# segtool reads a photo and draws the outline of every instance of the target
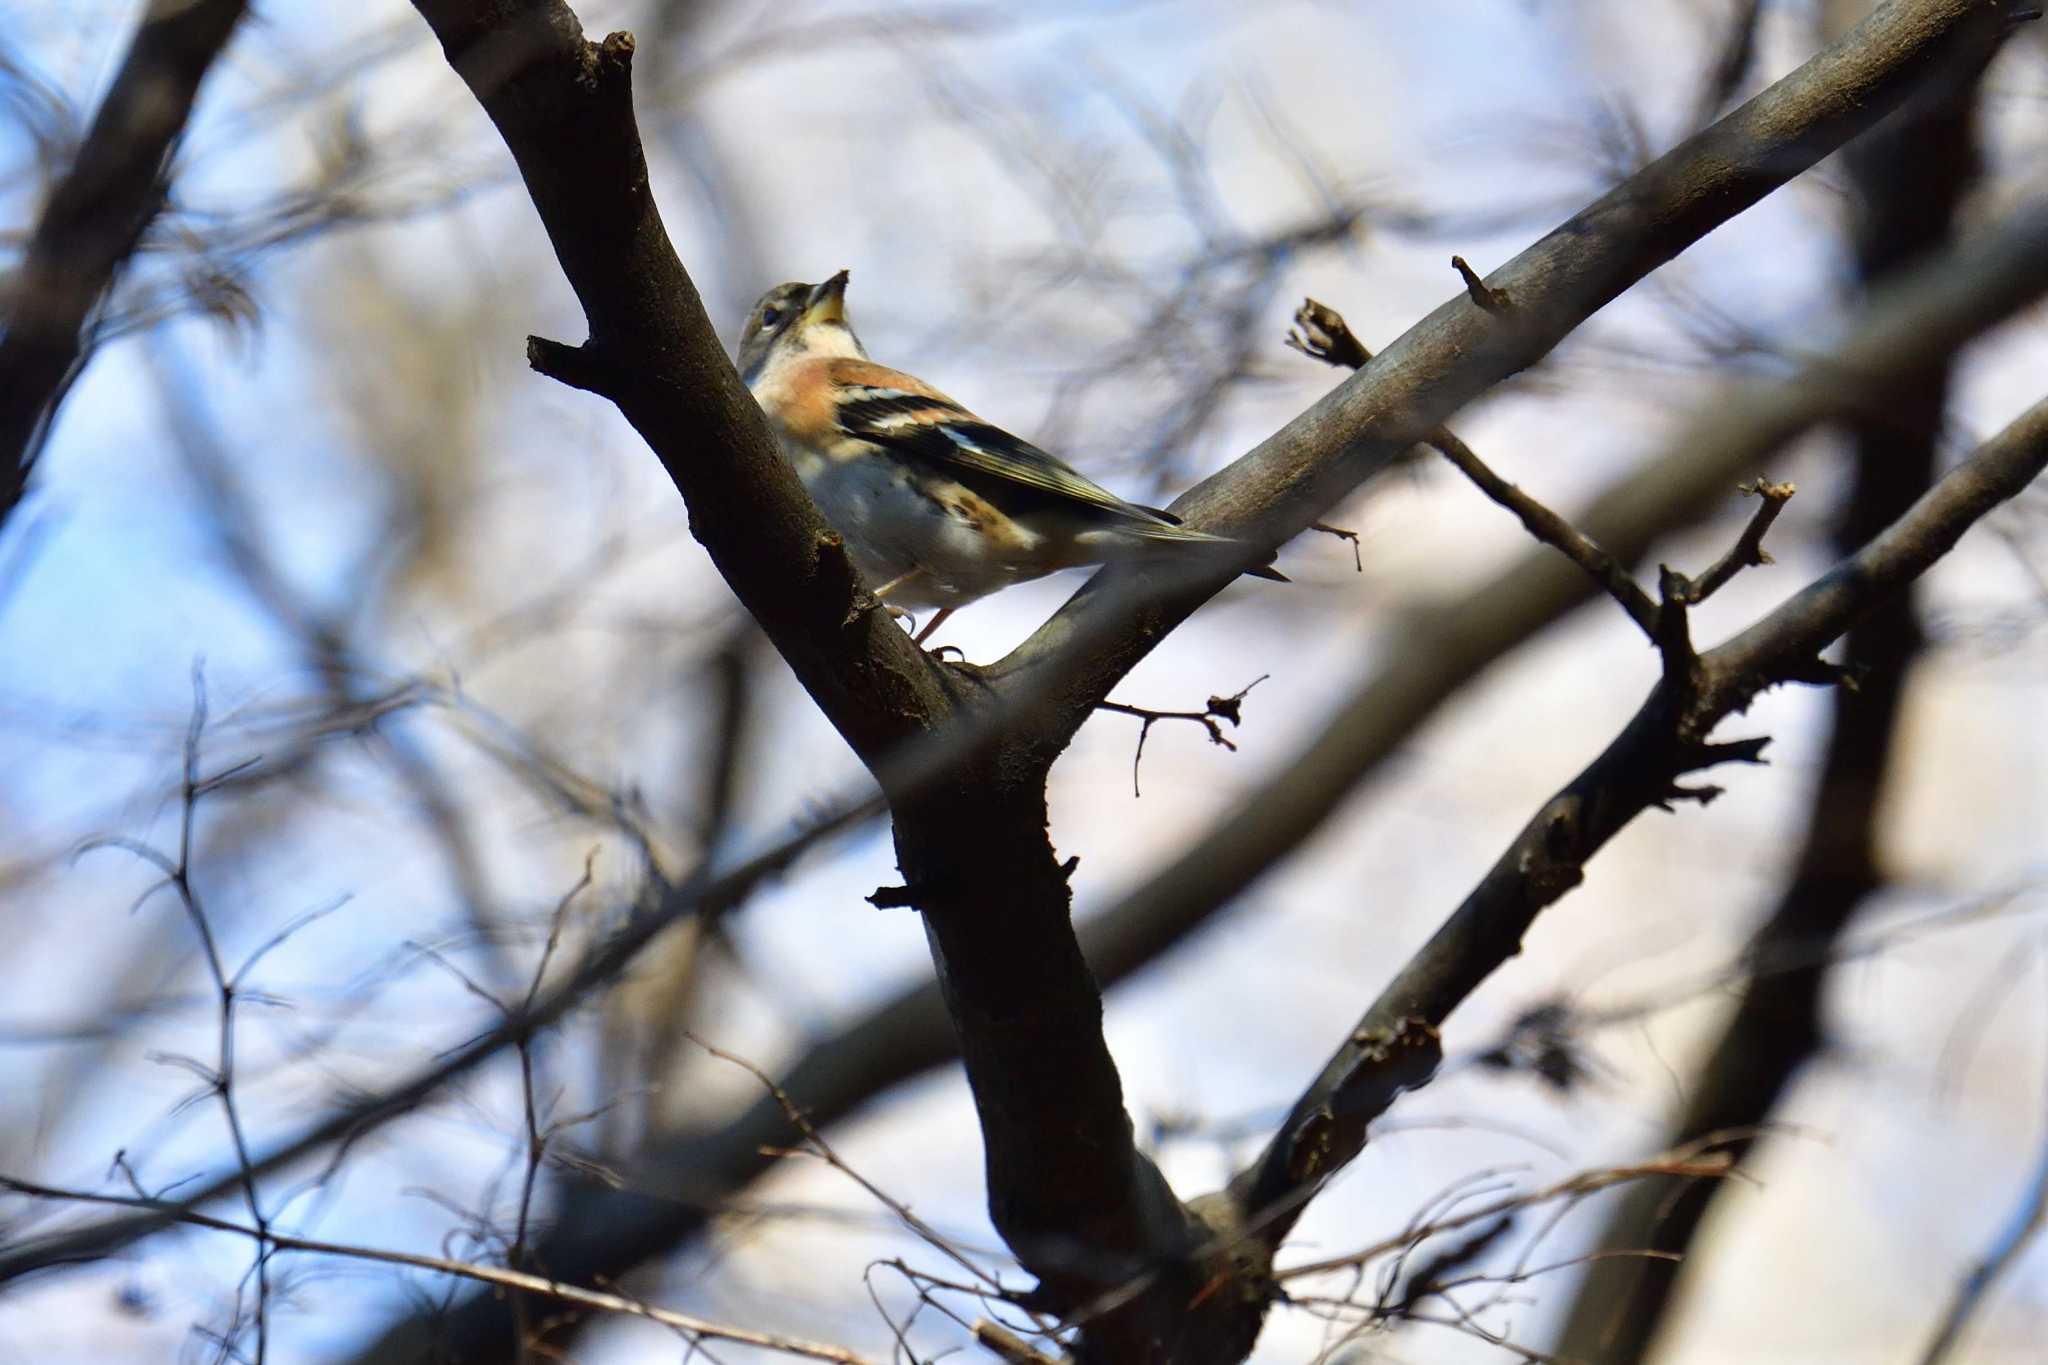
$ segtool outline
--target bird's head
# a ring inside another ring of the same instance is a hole
[[[752,386],[774,358],[787,355],[862,356],[866,355],[847,320],[843,301],[850,273],[843,269],[821,284],[785,283],[766,292],[751,310],[741,336],[737,363],[744,381]]]

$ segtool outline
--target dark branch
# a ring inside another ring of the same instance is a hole
[[[614,401],[662,461],[689,508],[693,532],[817,704],[890,794],[899,865],[925,925],[983,1128],[992,1219],[1023,1264],[1055,1291],[1077,1295],[1183,1249],[1192,1236],[1185,1213],[1154,1166],[1136,1150],[1117,1072],[1101,1033],[1099,994],[1071,930],[1067,878],[1046,837],[1044,777],[1057,748],[1004,742],[996,727],[950,727],[971,684],[919,651],[860,582],[839,538],[821,519],[719,344],[693,285],[670,244],[652,196],[631,103],[631,35],[587,43],[575,15],[558,0],[416,0],[449,58],[504,137],[589,324],[590,339],[577,351],[544,342],[531,350],[536,362]],[[944,731],[937,759],[923,741]]]
[[[1424,435],[1423,443],[1439,451],[1488,497],[1515,515],[1536,539],[1559,550],[1622,606],[1647,636],[1655,640],[1659,608],[1608,552],[1562,517],[1495,473],[1469,446],[1447,427],[1441,426]],[[1336,311],[1310,298],[1298,310],[1287,344],[1327,363],[1360,369],[1372,356]]]
[[[0,526],[22,498],[37,450],[82,359],[82,332],[163,202],[166,165],[207,73],[247,6],[244,0],[153,0],[70,171],[59,182],[37,223],[0,312]]]
[[[1225,734],[1218,721],[1227,721],[1233,729],[1241,724],[1242,704],[1249,691],[1271,675],[1262,675],[1228,697],[1210,696],[1203,711],[1162,711],[1104,700],[1097,709],[1140,718],[1141,726],[1133,760],[1133,796],[1139,798],[1139,767],[1145,742],[1153,725],[1162,721],[1175,720],[1199,724],[1204,728],[1211,743],[1234,752],[1237,744]]]
[[[1836,691],[1827,748],[1793,874],[1754,940],[1754,967],[1739,1004],[1690,1087],[1684,1111],[1676,1117],[1675,1141],[1723,1129],[1762,1129],[1802,1067],[1823,1046],[1822,1005],[1835,945],[1861,904],[1879,887],[1878,830],[1910,665],[1923,643],[1911,601],[1899,600],[1849,634],[1843,658],[1860,685]],[[1845,163],[1859,193],[1851,240],[1866,293],[1942,248],[1977,172],[1974,86],[1881,128],[1852,147]],[[1708,1188],[1647,1185],[1630,1190],[1611,1212],[1598,1244],[1605,1249],[1652,1248],[1681,1256],[1680,1262],[1602,1260],[1582,1281],[1559,1339],[1563,1355],[1598,1352],[1623,1361],[1649,1354],[1682,1275],[1699,1262],[1688,1253],[1716,1195]],[[1931,485],[1936,471],[1949,391],[1947,367],[1936,367],[1893,388],[1883,410],[1851,421],[1856,443],[1854,478],[1834,540],[1839,553],[1850,554],[1905,511]],[[1736,1146],[1737,1159],[1748,1160],[1747,1138]]]
[[[1762,547],[1763,539],[1785,504],[1797,490],[1791,483],[1773,484],[1760,477],[1751,483],[1738,486],[1737,492],[1760,497],[1762,502],[1734,546],[1719,560],[1695,580],[1681,576],[1675,590],[1684,604],[1689,606],[1703,603],[1744,568],[1772,564],[1772,558]]]
[[[1706,737],[1716,722],[1745,708],[1760,691],[1796,678],[1816,652],[1897,596],[1993,507],[2016,494],[2048,465],[2048,402],[2042,402],[1989,442],[1883,533],[1741,635],[1698,658],[1686,696],[1667,678],[1599,758],[1545,805],[1461,906],[1386,987],[1288,1117],[1262,1156],[1231,1185],[1252,1224],[1270,1243],[1285,1235],[1308,1198],[1363,1147],[1368,1126],[1400,1092],[1419,1083],[1413,1059],[1386,1046],[1389,1037],[1439,1025],[1480,983],[1515,952],[1535,915],[1580,883],[1586,861],[1636,816],[1666,797],[1678,776],[1712,764],[1755,756],[1750,748],[1706,745]]]

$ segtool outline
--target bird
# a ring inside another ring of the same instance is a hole
[[[1010,585],[1072,566],[1245,551],[1244,543],[1185,527],[1171,512],[1125,501],[1045,451],[983,419],[930,384],[871,359],[849,323],[844,300],[851,272],[843,269],[820,284],[787,282],[764,293],[745,320],[736,360],[741,377],[765,413],[795,471],[876,597],[900,616],[925,607],[939,610],[914,638],[920,646],[956,609]],[[1279,571],[1263,565],[1245,573],[1285,583]]]

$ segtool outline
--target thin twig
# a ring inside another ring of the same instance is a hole
[[[822,1160],[849,1178],[890,1211],[917,1236],[980,1281],[1002,1294],[1001,1282],[995,1274],[971,1261],[959,1247],[907,1207],[844,1161],[824,1139],[810,1119],[778,1083],[754,1063],[714,1045],[685,1029],[680,1036],[704,1050],[707,1054],[745,1070],[759,1082]]]
[[[1352,1268],[1406,1247],[1421,1236],[1438,1235],[1496,1219],[1507,1213],[1558,1200],[1575,1199],[1632,1181],[1656,1177],[1723,1179],[1733,1171],[1733,1160],[1727,1153],[1714,1150],[1714,1145],[1724,1139],[1717,1134],[1640,1163],[1582,1172],[1545,1188],[1503,1197],[1339,1256],[1302,1264],[1274,1272],[1277,1279],[1287,1280]]]
[[[235,1096],[235,1017],[241,979],[278,941],[267,942],[231,977],[225,968],[211,922],[193,881],[193,849],[198,805],[201,798],[239,770],[239,766],[209,778],[201,775],[202,742],[209,714],[203,662],[195,659],[192,669],[193,703],[183,745],[179,832],[175,858],[145,844],[118,838],[97,839],[82,846],[80,854],[102,848],[120,848],[162,870],[165,879],[144,893],[144,899],[165,888],[175,892],[193,929],[217,995],[217,1057],[211,1068],[189,1058],[165,1057],[197,1074],[220,1104],[235,1156],[236,1182],[259,1235],[268,1235],[270,1225],[259,1196],[256,1170]],[[257,1293],[254,1317],[256,1365],[264,1365],[268,1349],[269,1247],[261,1242],[252,1267]]]
[[[976,1340],[1008,1365],[1063,1365],[1062,1359],[1041,1353],[1013,1332],[988,1319],[980,1319],[973,1324],[972,1331]]]
[[[2048,1225],[2048,1134],[2044,1134],[2042,1146],[2034,1169],[2016,1207],[1984,1255],[1960,1281],[1938,1329],[1919,1359],[1919,1365],[1940,1365],[1950,1357],[1969,1322],[1977,1314],[1989,1292]]]
[[[1608,552],[1561,516],[1491,470],[1463,441],[1447,428],[1439,428],[1430,433],[1426,441],[1492,500],[1515,515],[1535,539],[1555,547],[1605,590],[1646,634],[1654,639],[1657,607],[1644,590]]]
[[[1232,728],[1240,727],[1242,703],[1248,692],[1271,676],[1263,674],[1229,697],[1210,696],[1203,711],[1161,711],[1105,700],[1097,703],[1096,709],[1136,717],[1142,721],[1133,761],[1133,795],[1140,798],[1139,771],[1143,748],[1152,726],[1160,721],[1179,720],[1197,723],[1204,727],[1211,742],[1234,752],[1237,746],[1223,731],[1217,720],[1228,721]]]
[[[516,1270],[406,1252],[306,1238],[271,1229],[257,1229],[197,1211],[182,1204],[144,1196],[122,1196],[50,1186],[0,1174],[0,1188],[32,1198],[130,1208],[156,1213],[172,1221],[256,1240],[271,1252],[291,1252],[338,1257],[420,1269],[532,1294],[541,1294],[569,1304],[644,1318],[698,1338],[727,1341],[841,1365],[878,1365],[870,1359],[845,1348],[805,1339],[725,1325],[616,1294],[591,1289]]]
[[[1737,486],[1738,494],[1758,496],[1763,500],[1733,547],[1697,579],[1679,578],[1686,605],[1696,605],[1706,600],[1745,567],[1769,565],[1775,561],[1762,547],[1763,538],[1786,503],[1797,490],[1792,483],[1771,483],[1761,477],[1750,483]]]
[[[878,796],[828,809],[811,823],[718,876],[701,873],[680,884],[664,886],[659,904],[629,920],[622,928],[587,951],[564,982],[544,992],[531,1007],[377,1093],[322,1116],[254,1161],[253,1174],[260,1175],[284,1168],[325,1147],[352,1143],[384,1122],[410,1112],[431,1095],[527,1035],[551,1025],[633,964],[641,950],[669,927],[699,912],[715,912],[746,896],[822,840],[878,816],[884,807]],[[239,1173],[209,1176],[185,1187],[191,1192],[178,1202],[154,1201],[137,1206],[143,1214],[57,1234],[32,1244],[15,1243],[0,1252],[0,1283],[46,1265],[91,1257],[145,1236],[239,1185]],[[107,839],[97,845],[122,847],[168,868],[160,853],[131,841]]]
[[[525,1159],[514,1235],[505,1257],[510,1270],[524,1270],[534,1197],[553,1128],[542,1126],[535,1079],[534,1034],[521,1035],[516,1042],[522,1093],[522,1106],[525,1135]],[[532,1014],[548,969],[558,947],[570,908],[579,894],[592,885],[596,849],[587,854],[580,879],[559,899],[551,918],[550,929],[517,1013]],[[529,1326],[526,1295],[515,1291],[508,1295],[515,1323],[514,1357],[522,1363],[529,1357]],[[509,1021],[516,1012],[500,1003],[501,1016]]]
[[[1559,550],[1620,604],[1645,635],[1655,640],[1658,606],[1611,555],[1562,517],[1492,471],[1460,437],[1441,425],[1424,436],[1424,442],[1440,452],[1488,497],[1515,515],[1536,539]],[[1333,366],[1360,369],[1372,358],[1369,349],[1353,334],[1339,312],[1312,299],[1306,299],[1295,315],[1295,327],[1286,340],[1289,346]]]

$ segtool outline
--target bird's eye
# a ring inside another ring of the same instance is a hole
[[[769,305],[762,311],[761,322],[763,327],[773,327],[779,324],[785,314],[785,310],[779,306]]]

